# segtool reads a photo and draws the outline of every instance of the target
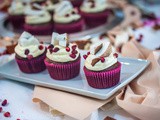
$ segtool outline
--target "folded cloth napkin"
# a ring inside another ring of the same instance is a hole
[[[122,51],[122,55],[128,57],[138,58],[145,59],[149,60],[151,63],[149,67],[137,78],[123,90],[122,90],[120,94],[112,96],[111,98],[105,101],[103,101],[78,95],[73,94],[60,91],[42,87],[38,86],[36,86],[34,91],[33,100],[35,102],[39,102],[42,107],[43,105],[43,110],[47,105],[47,109],[53,114],[56,114],[61,115],[61,112],[62,113],[76,119],[81,120],[85,119],[87,117],[94,111],[104,105],[110,101],[116,96],[116,98],[118,105],[128,112],[134,116],[138,118],[148,120],[146,119],[158,120],[158,118],[160,111],[160,73],[159,75],[160,71],[159,65],[157,61],[157,57],[155,53],[143,47],[138,43],[135,41],[130,41],[123,46]]]
[[[143,47],[135,41],[130,41],[123,46],[122,51],[122,55],[126,57],[131,57],[145,59],[149,60],[151,63],[147,69],[138,77],[134,80],[123,90],[122,90],[120,94],[116,96],[117,104],[126,111],[138,118],[144,120],[159,120],[160,118],[160,66],[158,62],[159,58],[159,54],[156,53]]]

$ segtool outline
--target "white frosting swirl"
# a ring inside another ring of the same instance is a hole
[[[115,47],[117,47],[127,42],[128,42],[130,36],[133,36],[133,32],[131,28],[129,27],[127,28],[119,33],[119,34],[116,35],[115,40],[115,44],[114,42]]]
[[[102,61],[100,60],[94,65],[92,65],[92,60],[96,58],[98,58],[98,56],[93,54],[92,52],[92,48],[91,51],[87,58],[86,57],[85,63],[85,67],[90,70],[95,71],[101,71],[106,69],[110,67],[116,63],[117,63],[117,59],[114,55],[112,52],[108,57],[104,57],[104,62],[100,62]],[[97,53],[101,54],[101,50]],[[102,52],[104,50],[103,48]],[[107,46],[102,46],[105,47]]]
[[[49,0],[47,0],[46,2],[46,6],[45,4],[44,9],[48,10],[49,11],[54,11],[56,8],[58,4],[59,3],[55,4],[53,3]]]
[[[53,17],[54,21],[58,23],[68,23],[79,20],[81,17],[78,13],[79,12],[75,9],[73,7],[69,1],[62,1],[64,2],[60,2],[55,10],[55,13]],[[74,15],[73,13],[74,11]]]
[[[28,9],[27,8],[25,13],[27,16],[25,18],[25,22],[28,24],[36,24],[47,23],[51,21],[51,16],[48,11],[42,10],[33,10],[29,8]]]
[[[52,54],[48,48],[47,53],[47,55],[46,53],[47,58],[53,61],[58,62],[62,62],[60,63],[74,61],[78,58],[80,53],[79,54],[79,50],[77,46],[75,50],[77,51],[77,54],[75,54],[76,56],[77,57],[73,58],[69,56],[72,54],[72,46],[76,44],[72,44],[70,43],[68,47],[70,48],[70,51],[68,52],[66,51],[66,47],[61,46],[59,45],[55,45],[53,49],[55,48],[59,48],[59,51],[55,52],[52,52]]]
[[[93,2],[91,2],[87,0],[85,0],[80,8],[81,10],[81,11],[89,13],[94,13],[101,12],[105,10],[107,9],[105,8],[109,8],[110,5],[108,4],[106,0],[93,0]]]
[[[19,56],[23,58],[27,58],[27,56],[25,53],[25,50],[29,49],[27,50],[29,50],[29,54],[28,55],[33,55],[31,56],[36,57],[44,53],[45,49],[45,46],[44,45],[39,43],[39,42],[35,37],[30,34],[26,32],[23,32],[19,39],[18,44],[15,48],[15,53],[19,55]],[[39,47],[40,45],[43,46],[43,49],[40,50]]]
[[[14,15],[23,15],[24,13],[25,6],[24,6],[22,2],[17,1],[13,1],[11,5],[8,10],[9,14]]]

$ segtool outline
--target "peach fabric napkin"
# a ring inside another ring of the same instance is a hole
[[[40,103],[41,108],[47,110],[45,111],[49,111],[53,114],[59,115],[63,115],[64,114],[76,119],[81,120],[83,120],[88,117],[91,113],[99,108],[108,102],[112,100],[115,96],[115,95],[107,100],[100,100],[91,98],[78,95],[61,91],[51,89],[38,86],[36,86],[34,90],[33,101],[33,102],[37,102]],[[52,108],[51,109],[51,110],[48,109]]]
[[[143,47],[135,41],[130,41],[123,46],[122,51],[122,55],[124,56],[137,58],[146,59],[150,61],[151,63],[147,69],[137,78],[130,83],[124,90],[122,90],[120,94],[116,96],[117,104],[126,111],[138,118],[144,120],[159,120],[160,118],[160,66],[158,63],[159,55],[154,52]]]

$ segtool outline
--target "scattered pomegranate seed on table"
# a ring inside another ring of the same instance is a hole
[[[79,52],[76,50],[72,50],[72,54],[77,54]]]
[[[87,52],[87,55],[90,55],[90,52]]]
[[[11,117],[10,112],[5,112],[4,115],[6,117],[10,117],[10,115]]]
[[[8,102],[7,102],[6,98],[2,103],[1,105],[4,106],[6,106]]]
[[[0,114],[2,112],[3,108],[1,106],[0,109]]]

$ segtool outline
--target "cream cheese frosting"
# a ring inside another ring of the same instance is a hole
[[[58,4],[59,3],[54,3],[50,1],[52,0],[47,0],[45,5],[44,8],[45,9],[49,11],[54,11],[56,8]]]
[[[81,11],[89,13],[94,13],[101,12],[105,10],[107,9],[105,8],[109,8],[110,4],[106,2],[108,1],[106,0],[91,0],[93,1],[89,0],[85,0],[80,8],[81,10]]]
[[[72,4],[68,1],[63,1],[61,2],[57,5],[57,6],[55,10],[55,13],[53,17],[54,21],[58,23],[68,23],[79,20],[81,17],[78,13],[78,11],[77,10],[73,8]]]
[[[21,57],[23,58],[27,58],[28,55],[33,55],[31,56],[36,57],[44,53],[45,51],[45,47],[42,43],[41,45],[38,40],[33,36],[29,33],[25,32],[23,32],[18,41],[18,44],[15,48],[15,53]]]
[[[117,63],[117,59],[112,51],[112,46],[111,49],[110,53],[111,52],[108,56],[104,56],[102,55],[106,52],[108,52],[110,51],[106,51],[106,48],[108,48],[110,44],[109,42],[104,42],[106,43],[102,42],[104,43],[98,43],[91,47],[93,48],[90,49],[90,53],[87,57],[85,61],[85,67],[90,70],[95,71],[101,71],[106,69],[110,67],[116,63]],[[93,51],[101,44],[102,44],[102,48],[97,52],[99,53],[94,54],[94,52]],[[95,63],[97,64],[92,65],[93,60],[98,58],[99,60],[99,61]],[[100,60],[103,58],[103,61]]]
[[[49,12],[45,10],[40,9],[42,10],[32,10],[32,9],[28,7],[25,12],[25,13],[27,16],[25,18],[25,22],[28,24],[38,24],[47,23],[51,21],[51,16]]]
[[[76,44],[72,44],[65,41],[69,41],[68,40],[67,34],[61,34],[61,35],[53,33],[52,36],[52,41],[50,46],[48,47],[47,54],[46,53],[47,58],[53,61],[58,62],[62,62],[60,63],[75,61],[79,56],[80,55],[79,50]]]
[[[24,13],[25,7],[22,2],[18,1],[13,1],[11,5],[8,10],[9,14],[14,15],[23,15]]]
[[[133,36],[133,32],[131,28],[130,27],[126,28],[126,29],[122,31],[118,34],[115,36],[115,44],[114,42],[115,47],[117,47],[129,41],[130,36]]]

